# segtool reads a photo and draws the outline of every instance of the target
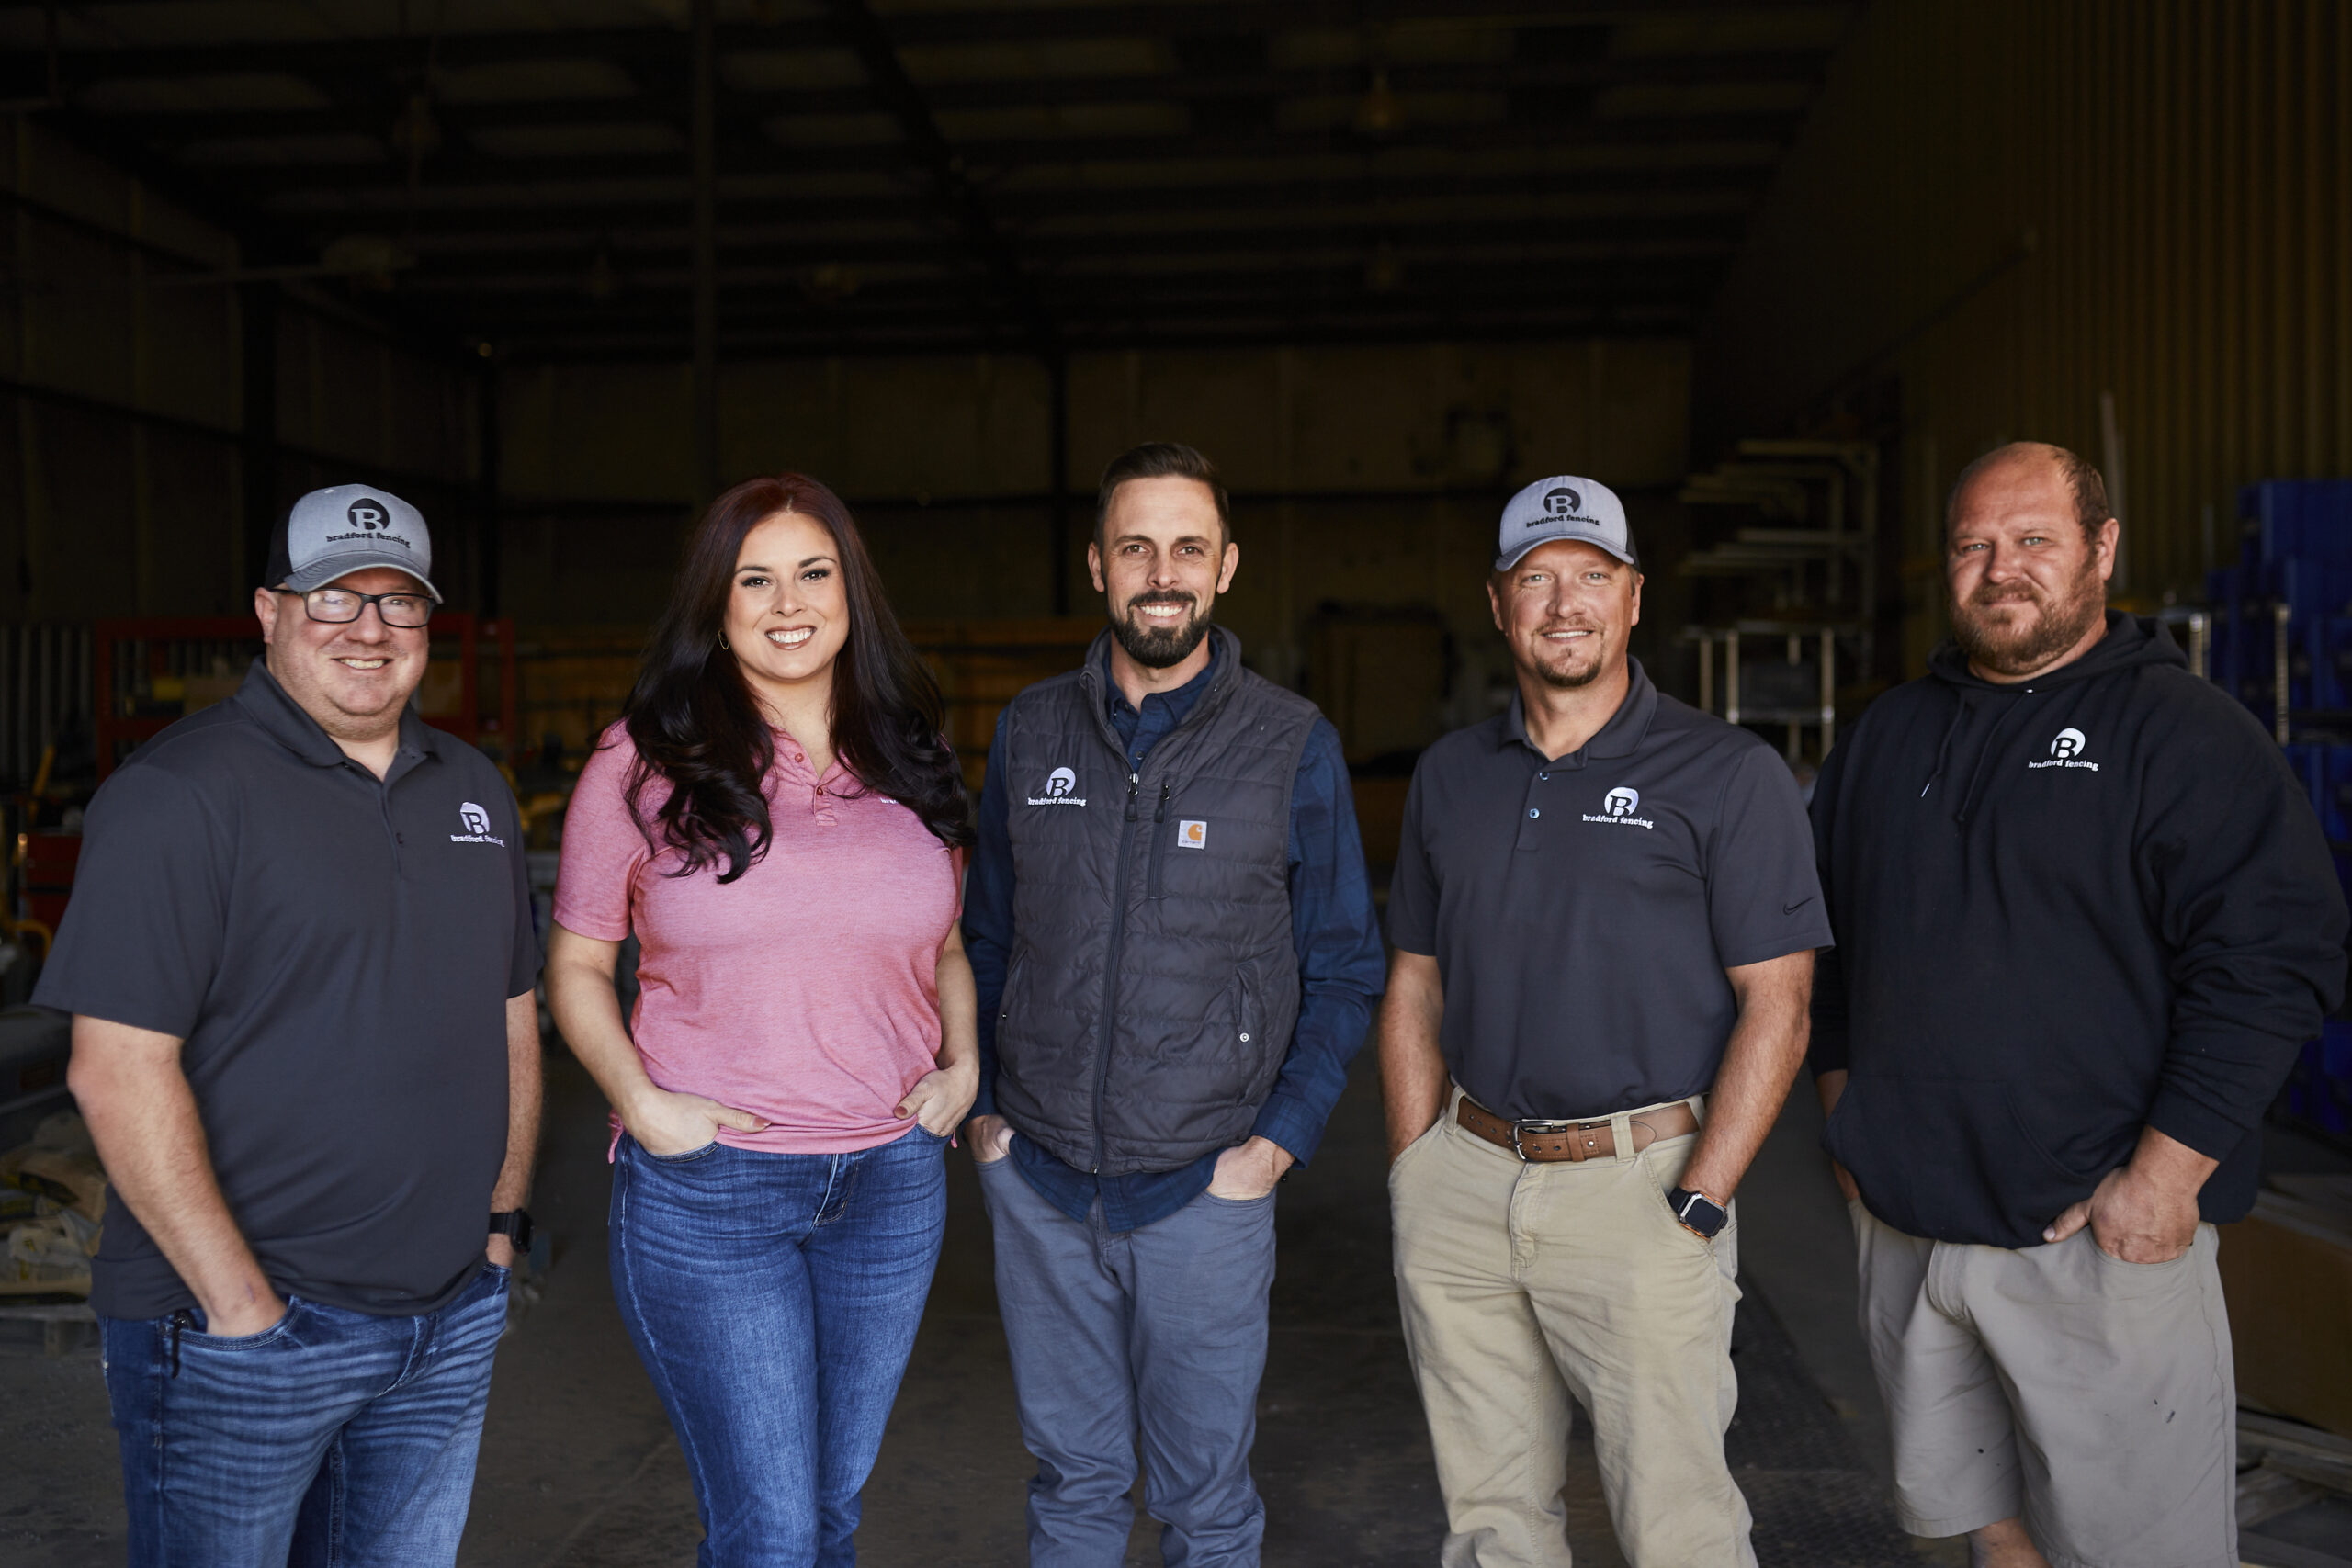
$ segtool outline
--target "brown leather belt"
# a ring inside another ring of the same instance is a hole
[[[1530,1119],[1514,1120],[1498,1115],[1464,1095],[1459,1100],[1455,1116],[1459,1126],[1479,1137],[1513,1152],[1521,1161],[1542,1163],[1616,1157],[1615,1130],[1610,1119],[1584,1122]],[[1700,1121],[1687,1100],[1643,1111],[1630,1119],[1635,1153],[1659,1139],[1683,1136],[1699,1130]]]

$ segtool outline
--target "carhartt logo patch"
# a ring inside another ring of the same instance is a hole
[[[1207,824],[1203,819],[1180,819],[1177,839],[1178,848],[1204,849]]]

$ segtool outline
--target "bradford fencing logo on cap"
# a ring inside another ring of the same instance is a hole
[[[1079,783],[1074,770],[1067,766],[1054,768],[1046,778],[1044,795],[1026,796],[1026,803],[1032,806],[1086,806],[1086,799],[1072,794]]]
[[[364,496],[351,503],[346,514],[351,524],[361,530],[369,532],[388,528],[390,525],[390,510],[383,502],[372,497]]]
[[[1596,480],[1571,475],[1555,475],[1521,487],[1505,505],[1499,524],[1495,570],[1508,570],[1532,550],[1552,539],[1589,544],[1626,564],[1638,566],[1621,500],[1607,486]]]

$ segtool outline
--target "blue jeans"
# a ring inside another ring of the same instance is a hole
[[[890,1144],[841,1155],[775,1155],[714,1144],[675,1157],[654,1156],[624,1136],[614,1173],[610,1216],[611,1272],[620,1314],[674,1426],[692,1476],[706,1536],[697,1557],[703,1567],[852,1565],[861,1489],[873,1466],[914,1338],[939,1252],[945,1219],[944,1142],[918,1126]]]
[[[1023,1443],[1040,1462],[1027,1499],[1032,1568],[1115,1568],[1124,1562],[1134,1515],[1135,1433],[1141,1432],[1148,1512],[1163,1522],[1161,1554],[1168,1568],[1256,1568],[1265,1514],[1248,1467],[1268,1338],[1268,1299],[1275,1268],[1274,1195],[1240,1202],[1203,1192],[1177,1213],[1127,1233],[1106,1230],[1099,1202],[1085,1222],[1075,1221],[1037,1193],[1009,1156],[978,1167],[994,1236],[997,1292],[1011,1355]]]
[[[131,1568],[211,1568],[215,1564],[405,1568],[452,1563],[467,1517],[494,1352],[506,1323],[508,1271],[490,1266],[440,1312],[418,1316],[378,1316],[292,1298],[280,1323],[254,1337],[220,1337],[200,1332],[201,1315],[102,1321],[106,1379],[122,1459]]]

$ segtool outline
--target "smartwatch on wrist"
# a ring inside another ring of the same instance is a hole
[[[1668,1202],[1678,1221],[1694,1233],[1712,1241],[1728,1222],[1727,1210],[1702,1193],[1676,1186],[1668,1194]]]
[[[507,1235],[516,1255],[526,1255],[529,1251],[533,1236],[533,1223],[527,1211],[517,1210],[492,1213],[489,1218],[488,1234]]]

